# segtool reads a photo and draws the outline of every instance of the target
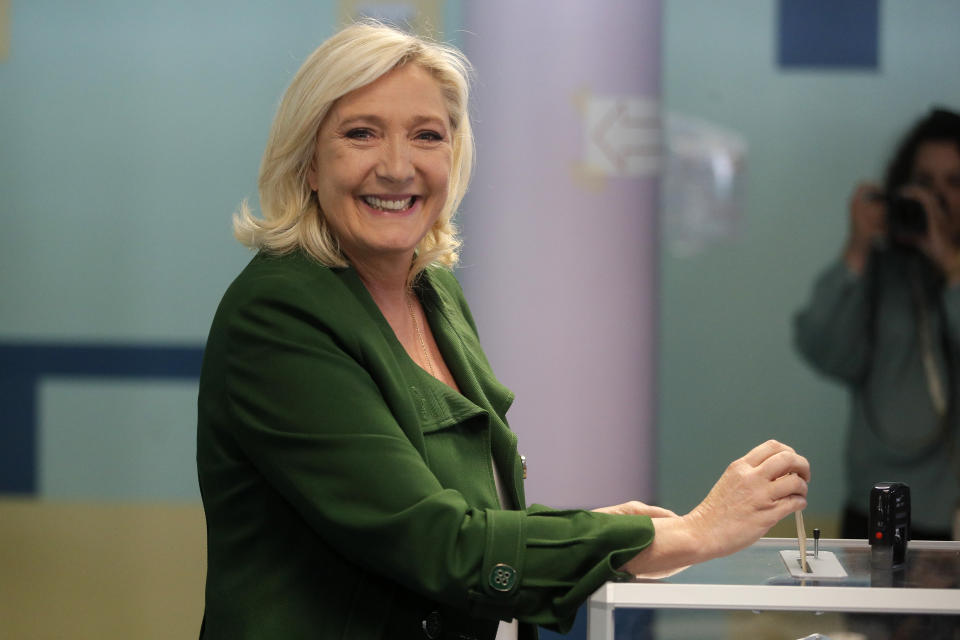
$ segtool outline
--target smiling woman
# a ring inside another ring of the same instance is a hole
[[[227,290],[216,313],[205,350],[198,405],[197,463],[207,525],[208,556],[203,638],[382,638],[533,639],[538,623],[567,631],[583,601],[607,580],[632,574],[659,575],[748,546],[784,516],[804,506],[809,470],[806,460],[784,444],[768,441],[731,465],[704,501],[685,517],[634,501],[591,512],[525,505],[522,459],[505,415],[514,397],[495,377],[481,347],[471,312],[452,272],[458,243],[451,219],[466,189],[474,154],[467,111],[467,64],[457,52],[381,25],[360,23],[342,30],[307,59],[280,103],[259,174],[262,220],[243,207],[236,219],[237,237],[260,251]]]
[[[451,220],[466,192],[474,159],[473,133],[467,116],[469,64],[457,49],[437,43],[428,43],[398,31],[369,24],[359,24],[339,32],[318,48],[303,64],[284,95],[273,124],[261,165],[259,183],[262,219],[255,217],[245,201],[235,217],[235,236],[249,247],[282,254],[299,247],[328,267],[346,266],[349,262],[331,231],[328,218],[320,213],[321,204],[311,180],[317,180],[318,156],[324,146],[324,132],[354,141],[358,150],[377,148],[382,153],[396,146],[396,139],[386,140],[390,148],[374,142],[386,123],[396,129],[415,125],[418,118],[428,117],[436,121],[433,130],[428,126],[414,138],[422,149],[429,138],[445,134],[443,141],[449,162],[444,179],[447,197],[437,211],[437,216],[418,245],[412,277],[432,262],[450,267],[456,262],[459,243],[456,229]],[[411,121],[346,123],[346,118],[373,116],[355,108],[357,99],[380,100],[380,105],[405,105],[414,92],[395,81],[379,92],[367,86],[387,75],[415,75],[420,86],[427,81],[433,102],[406,106]],[[346,95],[361,89],[359,97]],[[419,107],[430,112],[415,113]]]
[[[392,261],[406,276],[410,257],[420,241],[437,222],[447,201],[447,184],[452,161],[451,126],[441,91],[430,73],[415,64],[405,64],[364,87],[339,99],[320,127],[314,157],[307,174],[309,186],[316,194],[324,218],[340,242],[340,249],[357,269],[390,269]]]

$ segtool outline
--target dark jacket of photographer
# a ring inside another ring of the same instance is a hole
[[[818,371],[845,384],[851,392],[851,410],[845,457],[848,505],[865,511],[870,488],[878,481],[903,481],[911,487],[913,526],[934,531],[949,531],[960,496],[958,393],[960,357],[960,287],[945,287],[940,273],[920,254],[905,249],[875,251],[863,276],[854,275],[840,259],[818,277],[809,302],[795,317],[795,340],[800,353]]]

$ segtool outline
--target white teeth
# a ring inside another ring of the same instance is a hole
[[[404,210],[412,206],[414,198],[412,197],[399,200],[385,200],[371,196],[364,196],[363,200],[372,207],[383,210],[399,211]]]

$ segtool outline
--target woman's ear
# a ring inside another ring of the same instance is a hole
[[[309,187],[314,192],[316,192],[318,184],[316,166],[316,159],[314,155],[311,159],[306,172],[306,176]]]

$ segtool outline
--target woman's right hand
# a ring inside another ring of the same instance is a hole
[[[881,191],[880,187],[874,183],[862,182],[856,186],[849,202],[849,214],[850,220],[848,237],[844,252],[844,260],[851,271],[859,275],[863,273],[873,245],[886,236],[886,226],[885,217],[886,205],[879,195]]]
[[[771,440],[756,447],[741,458],[731,463],[703,501],[689,513],[681,517],[654,518],[655,536],[650,546],[626,563],[622,569],[635,574],[647,576],[664,575],[689,565],[733,553],[752,544],[784,517],[805,507],[810,470],[808,461],[787,445]]]
[[[773,440],[769,440],[753,449],[743,457],[731,463],[703,501],[686,516],[698,531],[698,535],[717,557],[730,554],[748,546],[767,533],[775,524],[788,515],[805,507],[810,471],[808,461],[788,446]]]

